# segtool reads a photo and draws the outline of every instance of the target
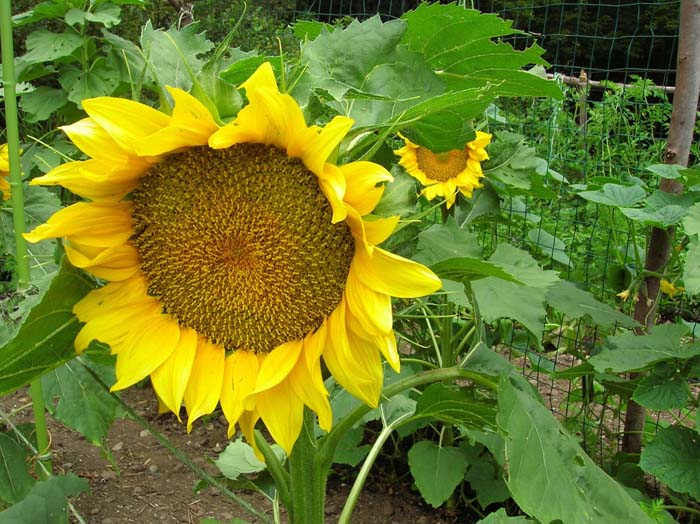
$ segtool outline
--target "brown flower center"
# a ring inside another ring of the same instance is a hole
[[[468,155],[465,149],[457,150],[457,149],[442,153],[435,153],[423,147],[417,147],[416,154],[417,165],[426,176],[430,179],[439,182],[445,182],[459,175],[466,168],[467,164]]]
[[[149,171],[133,194],[135,234],[132,240],[140,254],[142,271],[147,279],[150,294],[160,300],[166,313],[229,350],[245,349],[268,353],[282,343],[299,339],[317,328],[341,301],[354,251],[354,241],[346,223],[331,224],[331,208],[315,177],[299,159],[292,159],[275,147],[256,144],[241,144],[220,151],[199,146],[167,157]]]

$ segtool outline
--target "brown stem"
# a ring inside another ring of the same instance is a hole
[[[677,65],[677,82],[666,150],[664,156],[664,163],[686,165],[688,161],[700,91],[700,0],[682,0],[680,6],[679,29],[679,47]],[[656,324],[657,309],[660,281],[659,276],[648,276],[640,289],[634,315],[642,327],[637,330],[637,334],[643,334]],[[652,228],[647,249],[645,269],[657,274],[663,271],[670,258],[674,233],[674,228]],[[629,399],[626,413],[622,452],[637,454],[641,452],[642,434],[645,421],[645,412],[644,407]],[[684,187],[677,180],[663,179],[660,184],[660,190],[676,194],[680,193]]]

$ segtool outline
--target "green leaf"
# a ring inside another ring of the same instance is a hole
[[[552,284],[547,291],[547,302],[554,308],[572,318],[578,319],[587,316],[597,325],[610,328],[616,324],[630,328],[635,326],[636,322],[630,317],[595,299],[589,292],[580,289],[570,282],[561,280]]]
[[[700,235],[700,203],[696,203],[689,209],[686,215],[683,220],[683,224],[685,231],[687,235]]]
[[[20,109],[25,113],[23,120],[30,123],[40,122],[46,120],[59,109],[64,106],[68,99],[66,94],[63,90],[52,88],[45,86],[40,86],[34,90],[25,94],[20,98],[19,105]]]
[[[364,430],[362,426],[358,426],[352,428],[343,435],[336,448],[334,453],[333,462],[339,464],[345,464],[354,467],[367,456],[371,448],[368,444],[361,445],[364,437]]]
[[[37,3],[31,10],[12,16],[13,25],[16,27],[52,18],[57,19],[61,19],[70,7],[66,0],[55,0]]]
[[[240,53],[242,57],[231,64],[224,70],[220,72],[220,77],[236,87],[244,82],[265,62],[272,62],[274,68],[277,70],[281,69],[281,59],[278,57],[263,56],[250,53],[246,53],[236,50]]]
[[[70,472],[68,475],[52,476],[45,480],[37,482],[23,500],[6,510],[0,513],[0,524],[68,524],[67,507],[67,497],[76,496],[83,492],[89,491],[89,485],[87,480],[79,478]]]
[[[157,74],[157,81],[161,87],[167,86],[178,87],[188,91],[192,86],[192,75],[196,76],[203,67],[204,60],[199,57],[212,49],[215,45],[207,39],[203,33],[197,33],[198,24],[191,24],[179,30],[173,27],[165,31],[161,29],[154,29],[149,20],[143,29],[140,41],[143,52]]]
[[[690,295],[695,295],[700,294],[700,238],[696,237],[690,241],[688,248],[684,269],[683,280],[686,292]]]
[[[31,33],[26,39],[27,53],[23,56],[23,60],[28,63],[37,63],[53,61],[65,57],[69,56],[77,49],[86,43],[86,39],[73,31],[67,31],[63,33],[55,33],[42,29]]]
[[[117,25],[121,22],[121,9],[116,5],[106,2],[107,3],[102,3],[96,7],[94,11],[86,13],[86,21],[97,23],[108,29]]]
[[[646,167],[645,169],[650,172],[655,174],[663,178],[672,179],[676,179],[680,177],[680,170],[686,166],[671,164],[655,164]]]
[[[690,428],[678,426],[671,426],[659,430],[653,441],[643,449],[640,459],[640,467],[646,472],[652,474],[676,492],[689,494],[696,500],[700,499],[700,434]]]
[[[27,457],[25,451],[15,440],[5,433],[0,433],[0,499],[8,504],[13,504],[18,502],[25,497],[35,483],[35,479],[29,474],[27,466]]]
[[[484,400],[477,400],[469,391],[455,387],[450,387],[440,383],[430,384],[418,400],[413,418],[419,419],[424,418],[429,418],[456,425],[479,428],[495,427],[495,406]]]
[[[452,217],[444,224],[435,224],[421,232],[418,237],[417,252],[413,259],[427,265],[431,265],[444,260],[463,257],[472,258],[477,258],[481,256],[482,249],[479,245],[477,235],[466,230],[459,228]]]
[[[256,456],[252,447],[240,438],[230,443],[214,462],[224,476],[235,481],[242,474],[247,474],[262,472],[266,467],[265,463],[259,460]],[[273,444],[272,448],[276,456],[283,462],[285,456],[284,452],[277,444]]]
[[[73,341],[79,330],[79,322],[72,312],[73,305],[94,287],[90,279],[78,270],[66,265],[60,271],[39,304],[30,312],[15,338],[0,348],[0,395],[9,393],[74,357]]]
[[[588,361],[599,373],[619,373],[643,370],[659,362],[677,359],[688,359],[700,354],[700,343],[688,344],[681,344],[681,338],[686,332],[686,327],[681,325],[667,324],[653,326],[648,335],[636,335],[631,332],[607,338],[608,346],[596,355],[592,356]]]
[[[676,373],[675,366],[671,366],[665,363],[656,364],[649,375],[642,378],[636,388],[632,397],[637,403],[647,408],[655,410],[662,410],[679,409],[685,407],[689,397],[689,389],[686,377]]]
[[[620,212],[633,221],[640,222],[647,226],[653,226],[661,228],[665,228],[679,223],[685,216],[687,212],[687,208],[680,205],[668,205],[658,209],[642,208],[620,208]]]
[[[412,446],[408,453],[408,460],[411,473],[415,481],[416,485],[424,500],[436,508],[446,501],[463,479],[467,466],[466,459],[458,447],[442,447],[430,441],[419,441]]]
[[[509,244],[499,244],[495,251],[489,259],[490,262],[499,266],[519,281],[528,286],[539,288],[548,288],[550,285],[559,280],[558,272],[550,270],[544,270],[540,267],[535,259],[528,253]]]
[[[616,522],[622,523],[649,524],[653,522],[627,493],[623,487],[599,468],[580,447],[575,438],[565,431],[547,408],[541,403],[532,387],[523,377],[513,373],[501,378],[498,397],[499,407],[497,421],[506,441],[506,480],[515,501],[524,512],[542,522],[560,521],[569,524],[610,524]]]
[[[572,267],[571,261],[566,252],[566,245],[559,238],[540,228],[529,230],[527,237],[531,244],[539,251],[543,254],[564,265]]]
[[[404,217],[415,212],[417,199],[416,180],[396,165],[392,170],[394,180],[386,184],[384,192],[378,204],[374,209],[373,214],[383,217],[396,216],[400,216]]]
[[[45,403],[53,418],[83,435],[87,440],[95,445],[102,445],[109,429],[115,418],[124,414],[119,401],[102,386],[87,369],[89,369],[99,377],[104,384],[110,385],[115,382],[113,362],[102,364],[90,359],[88,355],[71,360],[54,370],[42,376],[42,384]]]
[[[646,198],[646,193],[643,188],[636,186],[629,186],[607,183],[600,190],[590,191],[583,191],[576,194],[581,197],[589,201],[604,205],[628,208],[637,204]]]
[[[495,96],[552,96],[561,99],[562,93],[555,83],[520,69],[529,65],[549,65],[542,57],[544,50],[535,45],[521,51],[516,51],[509,44],[493,41],[504,36],[523,34],[512,28],[512,22],[503,20],[494,15],[481,13],[455,5],[423,4],[416,9],[405,13],[402,18],[408,22],[408,27],[402,40],[412,51],[423,54],[433,70],[437,71],[451,90],[456,90],[493,84]]]
[[[533,521],[526,517],[521,516],[511,517],[506,513],[505,509],[501,508],[499,510],[478,521],[476,524],[531,524]]]
[[[490,276],[496,278],[517,283],[521,282],[498,266],[487,261],[484,261],[478,258],[470,258],[462,257],[443,260],[430,266],[431,268],[440,278],[463,282],[470,282],[482,278]]]
[[[77,68],[70,68],[65,70],[58,79],[61,85],[68,93],[68,99],[80,107],[83,99],[111,95],[119,84],[120,80],[120,72],[114,68],[110,68],[106,61],[101,60],[96,63],[87,71],[83,71]]]
[[[470,464],[467,472],[465,478],[476,493],[477,500],[482,508],[485,508],[491,504],[504,502],[510,498],[510,492],[504,480],[499,468],[494,459],[490,454],[484,454],[478,458],[478,460]]]

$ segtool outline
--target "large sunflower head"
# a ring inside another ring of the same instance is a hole
[[[439,196],[446,199],[448,209],[454,204],[457,192],[461,192],[466,198],[471,198],[474,189],[481,187],[480,180],[483,176],[481,162],[489,158],[485,148],[490,143],[491,135],[477,130],[475,140],[469,142],[461,149],[456,149],[441,153],[435,153],[429,149],[418,145],[401,135],[405,145],[394,152],[400,157],[399,164],[411,175],[420,181],[424,188],[422,192],[429,201]]]
[[[11,195],[11,187],[7,178],[9,175],[9,165],[8,148],[7,144],[0,144],[0,193],[2,193],[2,200],[5,201],[9,199]]]
[[[391,176],[382,166],[365,161],[338,166],[328,161],[352,125],[352,120],[338,116],[324,127],[308,126],[294,98],[279,92],[271,66],[265,63],[243,84],[248,101],[234,121],[220,128],[205,107],[183,90],[169,89],[175,103],[171,117],[134,101],[105,97],[82,101],[89,117],[62,129],[89,158],[62,165],[31,183],[61,185],[89,200],[61,210],[27,236],[32,241],[62,236],[70,263],[110,283],[88,294],[73,310],[84,324],[74,343],[80,353],[94,340],[106,342],[117,356],[115,391],[127,387],[149,375],[161,402],[178,415],[183,402],[188,413],[188,425],[220,404],[233,432],[237,423],[251,442],[254,424],[261,418],[276,441],[289,453],[301,429],[304,404],[316,412],[321,428],[330,428],[332,415],[322,377],[320,358],[340,384],[371,406],[377,404],[382,383],[381,353],[395,370],[400,364],[392,326],[391,297],[417,297],[438,290],[441,282],[426,267],[376,247],[391,234],[399,218],[373,219],[369,217]]]

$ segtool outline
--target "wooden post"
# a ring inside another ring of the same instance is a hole
[[[677,80],[667,145],[664,155],[664,163],[687,165],[692,141],[700,89],[700,0],[681,0],[679,24],[679,43],[677,65]],[[655,276],[648,276],[640,289],[633,317],[642,325],[637,334],[643,334],[656,323],[660,279]],[[674,233],[674,227],[665,229],[652,228],[648,242],[645,265],[647,271],[662,272],[670,257]],[[644,407],[629,399],[626,412],[622,452],[637,454],[641,453],[642,435],[646,416]],[[677,180],[661,179],[660,190],[676,194],[680,193],[684,187]]]

